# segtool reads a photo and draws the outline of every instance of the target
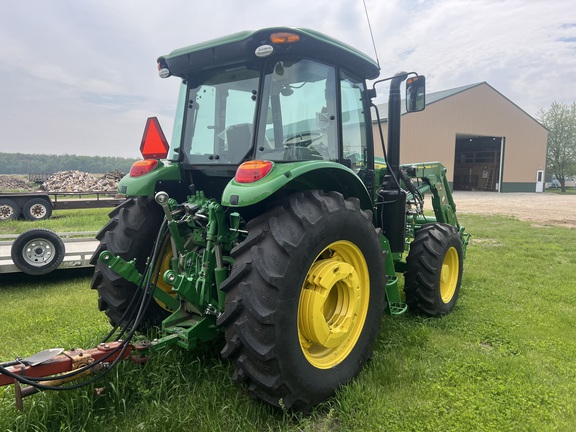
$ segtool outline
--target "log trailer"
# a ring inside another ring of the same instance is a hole
[[[0,193],[0,221],[16,220],[22,217],[26,220],[31,221],[43,220],[51,217],[53,210],[95,208],[113,207],[123,202],[115,197],[111,197],[109,192],[93,191],[87,191],[85,192],[22,192]]]
[[[235,364],[233,378],[263,402],[303,412],[334,394],[335,389],[356,377],[370,357],[383,314],[399,315],[408,311],[429,316],[447,315],[454,309],[460,290],[468,234],[459,223],[444,166],[438,162],[400,163],[401,88],[405,92],[407,114],[425,109],[425,77],[407,71],[377,81],[381,68],[370,57],[339,41],[313,30],[280,27],[244,32],[178,49],[157,59],[161,78],[175,77],[182,81],[170,148],[156,118],[148,119],[141,146],[143,157],[119,184],[119,192],[128,199],[110,213],[110,221],[97,236],[100,244],[93,257],[95,271],[92,286],[99,293],[98,305],[124,337],[110,338],[81,358],[70,352],[48,351],[40,360],[0,366],[0,384],[17,383],[20,395],[41,389],[52,388],[90,372],[105,373],[119,360],[142,350],[157,351],[172,345],[192,350],[199,342],[221,338],[221,356]],[[377,85],[389,81],[388,141],[385,145],[375,103]],[[161,332],[155,340],[144,344],[131,341],[136,330],[157,325]],[[424,194],[431,193],[432,211],[424,212]],[[375,160],[374,145],[382,145],[384,160]],[[399,289],[399,278],[404,277],[404,289]]]

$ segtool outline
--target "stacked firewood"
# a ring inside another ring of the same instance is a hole
[[[85,173],[80,171],[61,171],[52,175],[42,184],[41,189],[50,192],[75,192],[98,191],[116,191],[119,180],[125,175],[118,171],[112,171],[107,173],[100,177],[97,177],[92,174]]]

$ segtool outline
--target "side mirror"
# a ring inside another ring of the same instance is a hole
[[[426,105],[425,100],[425,76],[415,76],[407,79],[406,84],[406,112],[416,112],[424,110]]]

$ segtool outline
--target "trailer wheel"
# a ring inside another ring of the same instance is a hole
[[[23,213],[25,218],[30,221],[42,220],[50,218],[52,211],[52,204],[44,199],[38,198],[32,198],[25,203],[23,207]]]
[[[127,281],[98,260],[100,253],[107,250],[128,261],[136,258],[136,268],[142,273],[145,267],[147,258],[152,250],[153,244],[160,228],[163,217],[163,212],[160,206],[150,197],[140,197],[133,199],[129,199],[117,207],[109,214],[110,220],[96,236],[100,243],[91,259],[91,264],[95,265],[95,271],[92,281],[92,289],[98,290],[99,297],[98,302],[99,310],[105,312],[112,325],[120,324],[125,325],[131,324],[129,317],[123,317],[126,310],[135,296],[140,297],[142,293],[136,285]],[[142,326],[159,324],[169,314],[156,302],[150,302],[141,322]]]
[[[411,311],[429,316],[438,316],[450,313],[456,304],[460,289],[463,269],[463,257],[462,242],[457,230],[448,224],[433,223],[425,226],[417,232],[413,241],[406,261],[405,288],[406,301]]]
[[[15,202],[9,199],[0,199],[0,220],[13,220],[17,219],[20,213],[20,209]]]
[[[273,405],[299,411],[306,411],[332,395],[337,388],[355,377],[370,357],[385,305],[385,286],[384,257],[372,220],[371,212],[361,210],[357,199],[345,199],[339,194],[314,191],[297,194],[289,198],[286,203],[248,222],[248,238],[233,250],[234,265],[230,276],[220,288],[227,293],[224,312],[216,322],[224,327],[226,343],[221,354],[235,363],[234,380],[246,383],[250,393]]]
[[[11,246],[11,254],[12,260],[18,269],[27,274],[32,275],[44,275],[56,269],[62,263],[65,253],[65,246],[61,238],[54,232],[46,229],[36,228],[27,231],[18,236]]]

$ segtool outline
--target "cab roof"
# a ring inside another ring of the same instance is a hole
[[[274,52],[271,57],[279,53],[316,59],[344,67],[349,71],[366,79],[373,79],[379,76],[379,66],[372,58],[352,47],[331,37],[310,29],[287,27],[274,27],[253,31],[245,31],[214,39],[174,50],[169,54],[158,58],[158,63],[169,70],[171,74],[183,78],[192,73],[233,64],[248,59],[258,59],[255,53],[256,48],[263,45],[270,45],[274,47]],[[294,33],[300,36],[300,41],[287,44],[275,44],[270,41],[270,35],[282,32]]]

